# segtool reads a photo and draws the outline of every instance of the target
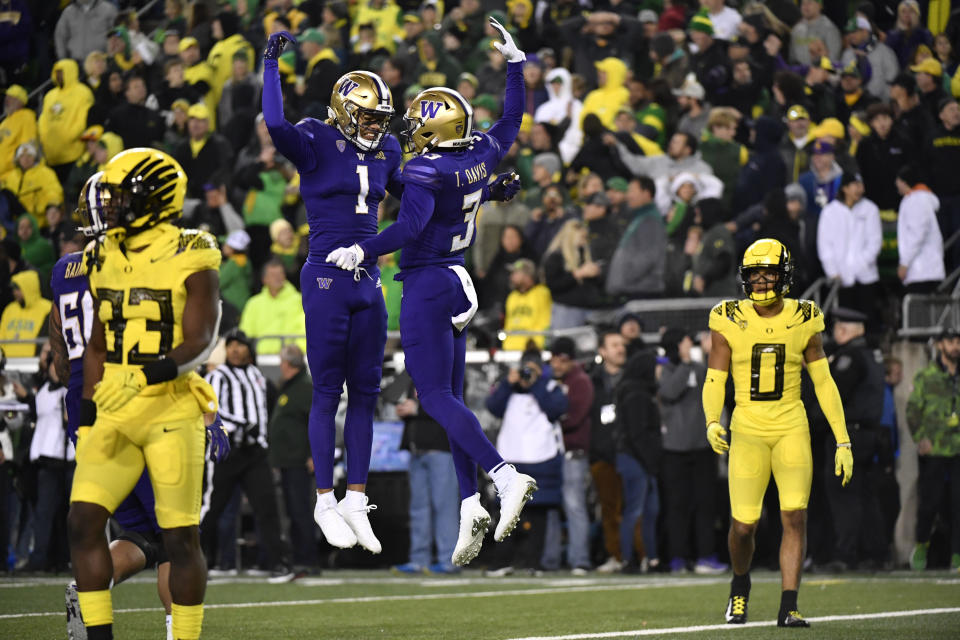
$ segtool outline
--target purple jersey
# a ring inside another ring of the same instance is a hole
[[[393,136],[385,135],[379,149],[368,151],[358,148],[335,127],[312,118],[303,119],[295,127],[283,118],[282,102],[276,61],[266,59],[264,72],[263,113],[271,136],[278,151],[294,163],[300,174],[300,192],[305,204],[310,231],[308,260],[315,264],[323,264],[328,254],[338,247],[347,246],[376,235],[379,205],[388,189],[394,197],[400,197],[403,190],[400,171],[402,156],[399,144]],[[367,268],[376,264],[376,255],[363,263]]]
[[[474,133],[472,145],[460,150],[442,150],[417,156],[409,161],[403,169],[404,194],[397,222],[376,236],[359,242],[367,262],[403,247],[399,268],[404,270],[427,266],[464,265],[463,252],[472,245],[476,235],[476,218],[480,205],[489,198],[489,183],[493,178],[495,169],[512,144],[518,132],[522,116],[523,76],[521,63],[508,63],[503,116],[487,133]]]
[[[70,365],[70,377],[67,387],[68,436],[75,442],[79,418],[79,405],[83,383],[83,355],[92,330],[93,316],[93,302],[82,252],[74,252],[61,257],[53,268],[51,279],[51,287],[53,294],[53,303],[58,310],[61,321],[61,331]]]

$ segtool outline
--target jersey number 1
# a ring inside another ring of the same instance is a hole
[[[356,170],[359,177],[360,189],[358,195],[357,204],[355,210],[355,214],[367,214],[369,210],[366,201],[369,190],[368,167],[364,165],[357,165]]]
[[[466,232],[462,235],[455,235],[452,240],[451,253],[463,250],[467,248],[471,245],[473,239],[475,227],[475,219],[481,202],[482,194],[482,190],[480,190],[464,195],[462,210],[465,212],[464,221],[467,225]]]

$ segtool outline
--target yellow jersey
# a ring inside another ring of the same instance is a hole
[[[182,318],[187,295],[184,281],[195,272],[218,269],[221,257],[215,238],[205,231],[178,228],[170,224],[163,223],[127,239],[122,247],[115,238],[108,236],[103,240],[97,256],[99,267],[90,272],[90,291],[99,302],[98,315],[105,328],[106,347],[105,374],[117,367],[141,367],[183,343]],[[202,412],[196,404],[176,402],[177,409],[169,409],[170,395],[190,394],[200,376],[190,373],[167,383],[148,386],[114,417],[150,416],[160,399],[166,406],[163,417],[169,420],[197,415]],[[86,249],[88,256],[95,250],[92,246]]]
[[[725,300],[715,306],[709,314],[709,328],[723,335],[731,347],[730,373],[734,383],[736,405],[731,420],[730,430],[757,435],[781,435],[798,428],[808,429],[807,416],[801,400],[801,373],[804,352],[811,338],[825,329],[823,313],[813,301],[786,298],[781,313],[769,318],[759,316],[750,300]]]

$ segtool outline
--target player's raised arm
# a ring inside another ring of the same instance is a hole
[[[287,121],[284,116],[281,82],[278,66],[278,59],[288,41],[296,44],[296,40],[289,32],[281,31],[270,36],[264,52],[264,63],[262,101],[262,110],[267,127],[275,146],[280,153],[291,160],[301,170],[307,170],[311,155],[308,149],[308,137]]]
[[[823,349],[821,333],[817,333],[811,337],[804,352],[804,357],[810,377],[814,384],[817,399],[835,437],[837,444],[835,459],[835,476],[843,475],[842,485],[846,485],[852,477],[853,469],[853,459],[850,440],[845,423],[845,417],[841,398],[836,384],[831,375],[828,362]]]
[[[491,43],[504,57],[508,61],[503,113],[500,119],[489,129],[488,134],[497,140],[500,144],[498,160],[507,154],[519,131],[523,113],[524,96],[525,92],[523,70],[523,63],[526,59],[525,53],[518,48],[509,32],[497,21],[491,17],[490,24],[499,31],[504,43],[495,42]]]

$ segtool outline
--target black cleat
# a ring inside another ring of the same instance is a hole
[[[779,614],[777,625],[779,627],[804,628],[810,627],[810,624],[802,616],[798,611],[795,610]]]
[[[725,612],[725,618],[728,624],[745,624],[747,621],[747,597],[743,596],[731,596],[728,601],[728,606]]]

